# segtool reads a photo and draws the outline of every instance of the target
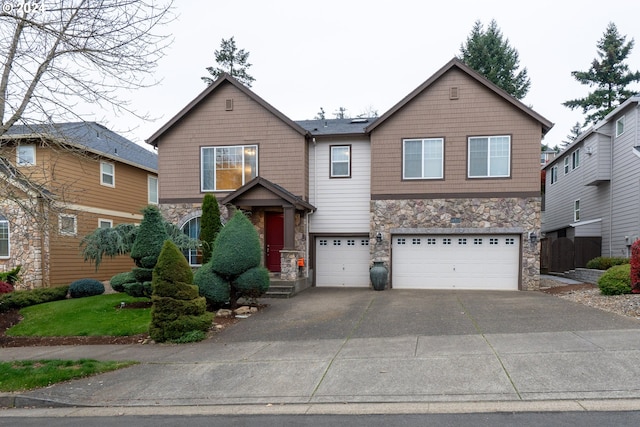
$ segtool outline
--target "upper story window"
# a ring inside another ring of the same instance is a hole
[[[59,234],[67,236],[73,236],[77,235],[77,218],[75,215],[67,214],[59,214]]]
[[[580,164],[580,149],[576,149],[576,150],[572,152],[571,156],[571,160],[572,170],[578,168]]]
[[[148,176],[148,202],[151,204],[158,204],[158,178],[155,176]]]
[[[443,156],[444,152],[443,147],[445,141],[441,138],[428,138],[426,139],[407,139],[403,140],[403,179],[439,179],[443,178],[443,167],[444,161]]]
[[[558,170],[557,166],[552,166],[552,168],[550,170],[550,183],[553,184],[558,180],[557,172]]]
[[[580,221],[580,200],[575,200],[574,203],[574,221]]]
[[[334,178],[347,177],[351,177],[351,146],[348,145],[344,146],[330,146],[331,164],[330,177]]]
[[[0,259],[5,259],[9,258],[10,252],[9,225],[8,220],[0,213]]]
[[[615,127],[615,133],[616,137],[618,137],[624,133],[625,120],[625,116],[623,116],[616,120]]]
[[[510,136],[489,136],[487,137],[470,137],[468,141],[468,178],[474,178],[499,177],[510,177]]]
[[[108,162],[100,162],[101,178],[101,184],[106,186],[115,187],[115,164]]]
[[[564,158],[564,174],[568,174],[570,169],[569,170],[570,160],[568,156]]]
[[[19,166],[30,166],[35,165],[36,161],[36,149],[35,145],[30,144],[28,145],[18,145],[16,152],[16,164]]]
[[[241,146],[205,147],[201,148],[201,187],[202,191],[232,191],[237,189],[258,176],[258,149],[257,145]]]

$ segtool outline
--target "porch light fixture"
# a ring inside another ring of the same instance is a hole
[[[535,231],[532,231],[528,233],[528,236],[531,243],[535,244],[537,241],[538,236],[537,235]]]
[[[377,232],[376,237],[376,239],[377,243],[381,243],[382,241],[382,234],[381,232]]]

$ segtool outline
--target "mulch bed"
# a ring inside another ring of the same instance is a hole
[[[572,284],[559,286],[555,286],[541,289],[541,291],[550,294],[558,294],[567,293],[578,290],[588,289],[592,289],[597,288],[597,285],[585,283],[581,283],[579,284]]]

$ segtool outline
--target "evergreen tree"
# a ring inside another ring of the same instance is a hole
[[[628,65],[624,63],[634,46],[634,39],[625,44],[626,36],[620,36],[614,22],[609,24],[603,36],[597,43],[599,61],[596,57],[592,62],[591,67],[588,71],[572,71],[572,76],[581,84],[597,87],[594,91],[584,98],[566,101],[562,104],[571,109],[581,108],[586,117],[585,124],[595,123],[602,119],[611,111],[635,93],[626,88],[631,83],[640,81],[640,71],[630,72]]]
[[[582,132],[582,126],[579,122],[575,122],[577,123],[571,128],[570,133],[566,138],[568,138],[564,141],[562,141],[562,148],[566,147],[575,141],[576,138],[579,137]]]
[[[477,71],[499,87],[518,99],[524,98],[529,90],[530,84],[526,68],[519,71],[519,55],[516,49],[510,46],[508,40],[505,40],[495,20],[492,20],[485,32],[481,21],[476,21],[472,30],[466,41],[466,44],[461,45],[461,54],[458,58],[471,68]]]
[[[214,57],[218,67],[211,66],[206,68],[212,77],[202,77],[202,79],[207,85],[211,85],[221,74],[226,73],[230,75],[248,87],[250,88],[255,78],[248,74],[247,69],[253,65],[248,62],[249,53],[242,49],[237,49],[234,36],[227,40],[222,39],[220,49],[214,51]]]
[[[202,210],[200,236],[200,240],[202,244],[202,254],[203,258],[202,263],[205,264],[211,259],[211,255],[214,242],[221,227],[220,214],[219,206],[216,198],[211,194],[206,194],[203,199]]]

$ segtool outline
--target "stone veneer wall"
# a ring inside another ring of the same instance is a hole
[[[541,200],[537,198],[484,198],[462,199],[419,199],[397,200],[371,200],[372,219],[371,260],[383,261],[385,265],[390,266],[391,233],[395,229],[418,229],[421,234],[429,233],[428,229],[450,229],[454,232],[477,233],[487,233],[495,229],[507,229],[518,230],[521,234],[521,290],[539,290],[539,242],[531,243],[527,235],[533,230],[539,236],[540,230]],[[376,243],[375,236],[378,231],[384,236],[382,242]]]
[[[48,250],[48,235],[42,231],[34,218],[24,213],[21,207],[13,202],[6,200],[0,203],[0,211],[7,219],[9,223],[10,253],[9,259],[0,259],[0,271],[9,271],[21,264],[20,277],[16,289],[20,290],[40,288],[48,286],[48,278],[49,266],[47,261],[49,257]]]

